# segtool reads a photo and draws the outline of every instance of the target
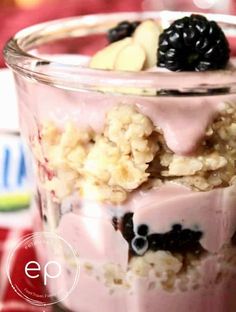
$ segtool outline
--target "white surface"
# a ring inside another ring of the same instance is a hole
[[[0,72],[0,132],[1,130],[8,131],[18,131],[19,129],[18,116],[17,103],[16,94],[13,76],[10,70],[8,69],[1,69]]]
[[[30,209],[24,209],[24,210],[8,212],[0,212],[0,228],[4,228],[21,229],[31,229],[32,227],[32,210]]]

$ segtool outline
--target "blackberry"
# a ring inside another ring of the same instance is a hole
[[[213,89],[209,89],[195,90],[189,91],[171,90],[170,89],[168,90],[161,89],[160,91],[157,91],[157,95],[168,96],[184,96],[182,97],[191,96],[195,96],[214,95],[220,95],[227,94],[231,91],[230,90],[229,88],[217,88]]]
[[[180,232],[182,229],[182,225],[180,224],[174,224],[172,227],[172,231],[176,232]]]
[[[142,236],[138,236],[134,237],[131,243],[132,250],[138,255],[140,255],[140,256],[144,254],[148,249],[148,242],[146,238]]]
[[[234,246],[236,246],[236,232],[235,232],[231,239],[231,244]]]
[[[225,68],[229,59],[230,53],[229,44],[222,30],[216,22],[207,20],[204,16],[194,14],[189,17],[185,17],[177,20],[171,24],[169,28],[165,29],[159,38],[158,59],[158,66],[167,68],[172,71],[201,71],[221,69]]]
[[[132,22],[126,21],[124,21],[120,23],[115,27],[109,30],[108,31],[107,38],[108,36],[108,41],[111,43],[118,41],[127,37],[131,36],[137,27],[140,23],[139,21]]]
[[[141,236],[145,236],[147,235],[149,230],[147,225],[146,224],[142,224],[138,226],[137,230],[137,234],[139,234]]]
[[[197,252],[201,247],[199,241],[202,236],[202,231],[195,231],[188,229],[182,229],[182,226],[179,224],[174,224],[171,231],[161,234],[152,234],[148,236],[148,240],[149,248],[154,251],[161,250],[165,250],[173,252]]]
[[[167,232],[163,233],[153,233],[148,235],[149,229],[146,224],[140,224],[137,228],[137,233],[134,232],[133,213],[129,212],[123,216],[120,229],[124,238],[125,238],[129,245],[129,249],[130,255],[143,255],[146,251],[150,250],[154,251],[163,250],[173,252],[177,252],[181,253],[192,252],[197,253],[202,250],[202,248],[199,242],[203,234],[201,231],[194,230],[188,229],[183,229],[181,224],[174,224],[171,230]]]
[[[130,243],[134,237],[135,235],[133,229],[133,213],[126,213],[123,217],[122,221],[121,230],[122,233],[124,238],[126,239],[126,241]]]
[[[149,234],[148,239],[149,249],[153,251],[164,250],[163,245],[162,234],[159,234],[155,233],[150,235]]]

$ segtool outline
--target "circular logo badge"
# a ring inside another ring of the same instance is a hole
[[[79,275],[79,267],[78,256],[70,245],[63,238],[52,232],[38,232],[24,237],[15,247],[9,255],[7,266],[7,273],[10,284],[17,294],[33,305],[40,306],[45,306],[57,303],[66,299],[78,283]]]

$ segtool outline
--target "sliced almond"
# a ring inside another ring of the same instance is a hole
[[[116,57],[114,69],[116,70],[127,71],[140,71],[143,67],[144,63],[146,59],[146,55],[144,50],[140,45],[135,43],[131,43],[123,48]]]
[[[162,30],[161,26],[156,23],[155,21],[151,20],[147,20],[143,22],[142,22],[136,29],[133,35],[133,37],[134,41],[142,46],[145,51],[146,55],[146,61],[144,65],[144,69],[150,68],[156,65],[157,61],[157,53],[159,38],[160,33],[161,34]]]
[[[114,69],[114,66],[117,56],[121,50],[131,43],[132,41],[131,37],[128,37],[124,39],[113,43],[101,50],[96,53],[92,58],[89,65],[90,68],[101,69],[105,69],[110,70]]]

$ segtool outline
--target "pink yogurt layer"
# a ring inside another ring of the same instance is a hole
[[[115,105],[124,104],[135,105],[140,112],[148,116],[153,122],[155,126],[162,129],[167,144],[170,149],[177,154],[188,155],[194,152],[198,144],[204,136],[207,127],[223,108],[225,101],[236,101],[236,96],[222,96],[170,97],[160,97],[156,96],[144,97],[140,96],[111,94],[99,92],[93,92],[64,90],[45,85],[28,83],[18,79],[18,90],[21,114],[21,118],[30,122],[31,127],[22,122],[22,131],[28,136],[32,136],[40,125],[36,124],[36,120],[40,123],[46,120],[54,121],[63,127],[64,123],[69,120],[75,122],[80,128],[91,128],[97,132],[101,132],[104,127],[106,113]],[[32,110],[36,113],[35,119],[32,118]],[[33,105],[34,108],[28,109]],[[35,100],[32,104],[32,98]]]
[[[120,264],[125,270],[128,263],[128,244],[123,237],[120,231],[115,231],[110,220],[108,220],[82,216],[83,215],[77,215],[73,213],[68,213],[63,215],[60,221],[58,229],[58,234],[73,246],[80,257],[86,261],[95,262],[102,264],[109,263],[113,263]]]
[[[126,206],[127,210],[134,211],[134,227],[142,223],[148,224],[150,228],[150,232],[154,232],[163,233],[169,231],[172,224],[181,223],[184,228],[197,229],[203,231],[203,237],[200,242],[203,248],[212,253],[219,251],[225,243],[229,243],[236,229],[236,209],[235,205],[236,199],[236,187],[234,186],[223,189],[218,189],[207,192],[195,192],[181,186],[171,183],[158,189],[153,189],[147,192],[140,192],[131,197]]]
[[[218,284],[214,284],[221,267],[216,253],[225,244],[229,242],[235,230],[236,218],[235,200],[236,192],[235,187],[215,190],[208,192],[194,192],[185,187],[170,182],[168,185],[148,191],[140,191],[133,194],[124,206],[118,207],[125,212],[130,211],[134,212],[134,226],[143,223],[148,224],[152,232],[164,232],[170,230],[172,224],[181,222],[187,228],[199,228],[204,234],[200,242],[205,249],[212,253],[200,262],[198,270],[201,275],[201,283],[198,289],[183,292],[177,289],[172,292],[165,291],[161,289],[148,289],[150,279],[138,278],[132,282],[132,289],[131,293],[126,289],[118,288],[112,295],[107,286],[100,280],[96,280],[96,273],[100,271],[103,264],[110,263],[119,264],[125,271],[128,266],[128,247],[127,243],[119,231],[115,231],[111,221],[104,217],[96,218],[83,215],[83,207],[80,202],[80,214],[68,213],[62,216],[58,229],[58,234],[71,244],[79,254],[81,263],[88,262],[94,265],[93,274],[87,275],[82,266],[79,282],[75,290],[64,303],[69,308],[74,311],[93,311],[96,305],[96,312],[118,312],[122,311],[147,312],[180,312],[204,312],[236,312],[235,292],[236,286],[236,271],[233,267],[229,267],[227,277]],[[102,210],[108,207],[101,206]],[[64,283],[70,283],[67,279]]]
[[[150,233],[164,233],[171,230],[172,225],[180,223],[185,228],[203,231],[203,236],[200,242],[203,248],[212,253],[219,251],[225,244],[229,243],[236,229],[236,187],[221,188],[206,192],[195,192],[186,187],[170,182],[163,186],[146,191],[137,191],[133,192],[125,203],[121,205],[112,207],[109,205],[94,203],[77,199],[77,206],[75,196],[72,201],[74,208],[74,213],[65,214],[62,218],[59,229],[68,241],[76,241],[76,232],[83,236],[83,242],[77,240],[76,247],[86,259],[87,252],[92,256],[91,251],[94,250],[94,258],[101,259],[102,255],[105,262],[110,253],[103,250],[111,251],[114,245],[120,250],[127,251],[128,246],[124,246],[124,240],[119,232],[115,232],[111,221],[113,216],[121,216],[128,212],[133,212],[134,231],[139,224],[148,224]],[[96,252],[101,247],[99,257]],[[118,258],[123,264],[125,259]],[[124,256],[127,260],[127,256],[125,252]],[[118,259],[117,254],[113,258]]]

